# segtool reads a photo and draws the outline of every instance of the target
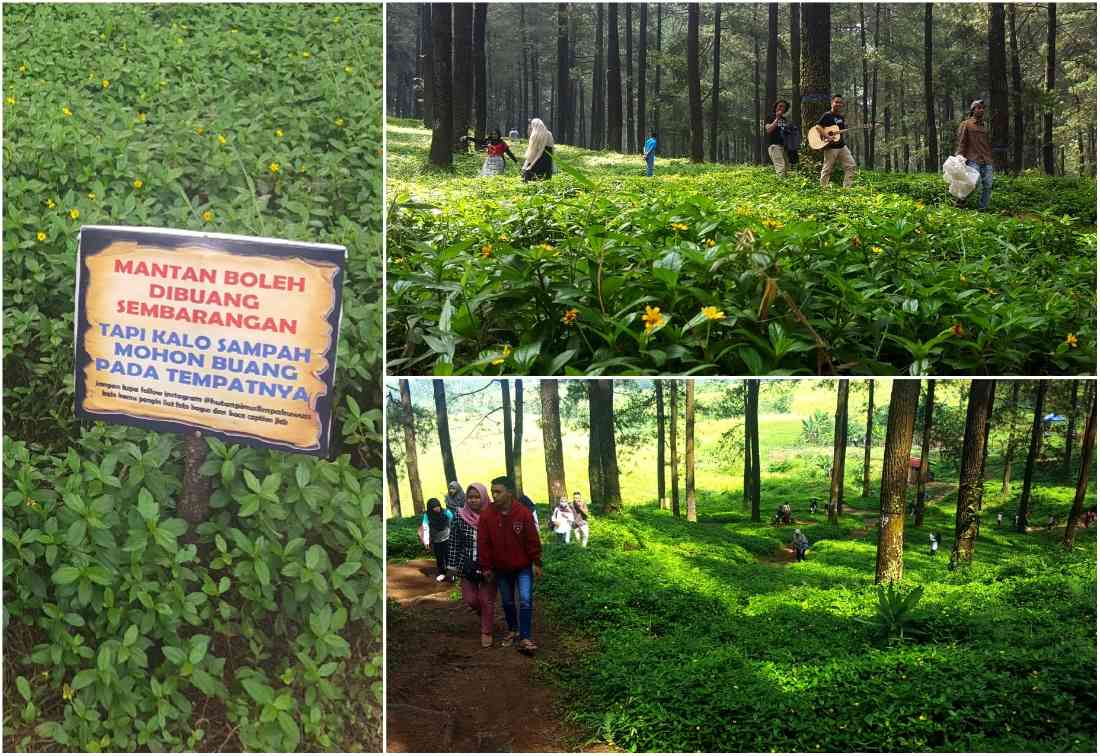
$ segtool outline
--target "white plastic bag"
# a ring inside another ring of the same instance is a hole
[[[967,166],[964,157],[957,155],[946,158],[943,167],[943,178],[949,185],[949,193],[959,199],[964,199],[973,192],[980,178],[979,171],[973,167]]]

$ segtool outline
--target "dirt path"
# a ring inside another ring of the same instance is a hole
[[[537,676],[535,664],[567,664],[569,652],[542,618],[537,584],[535,591],[534,637],[540,648],[536,660],[509,649],[498,645],[507,629],[497,600],[494,648],[481,648],[478,617],[459,600],[451,599],[451,584],[434,582],[434,562],[427,559],[387,565],[387,596],[401,605],[389,613],[387,624],[387,750],[391,752],[552,752],[606,749],[584,747],[583,734],[563,722],[557,693]]]

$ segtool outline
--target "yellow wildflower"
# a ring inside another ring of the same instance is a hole
[[[95,201],[97,196],[95,192],[89,192],[87,195],[90,200]]]
[[[1066,335],[1065,343],[1071,348],[1076,348],[1078,344],[1078,340],[1075,334],[1070,333]]]
[[[221,134],[217,135],[217,140],[220,145],[224,145],[228,142],[225,136]]]
[[[545,243],[541,245],[540,244],[541,248],[542,249],[548,252],[553,252],[555,248],[550,244],[549,243]]]
[[[26,73],[28,69],[28,68],[26,64],[22,64],[21,66],[20,64],[19,71],[22,73]]]
[[[341,117],[339,117],[335,119],[335,125],[338,127],[343,127],[345,124],[345,120]]]
[[[50,198],[48,198],[46,202],[48,208],[51,209],[55,208],[56,206],[55,202]]]
[[[725,318],[725,313],[721,311],[715,306],[707,306],[701,308],[701,313],[709,320],[720,320]]]
[[[43,230],[42,232],[41,230],[37,232],[36,237],[39,242],[44,241],[47,239],[47,235]]]
[[[766,229],[773,230],[783,229],[783,224],[771,218],[763,220],[762,224]]]
[[[102,79],[101,84],[103,89],[106,89],[110,87],[110,80],[106,79]]]
[[[339,24],[341,20],[341,16],[335,16],[333,20],[334,25],[335,24]]]
[[[499,240],[507,242],[509,238],[506,234],[502,234],[499,236]]]
[[[671,229],[679,231],[684,231],[688,229],[688,225],[681,223],[671,223]]]
[[[308,51],[303,51],[301,56],[305,59],[307,59],[311,57],[311,53]]]
[[[200,136],[204,134],[205,129],[201,126],[199,126],[195,128],[195,133]]]
[[[502,349],[501,356],[491,361],[493,365],[500,365],[504,363],[507,358],[511,355],[512,351],[511,347],[507,344],[505,344]]]
[[[71,219],[75,220],[79,219],[80,215],[80,211],[76,208],[73,208],[69,211],[69,215]]]
[[[280,170],[280,164],[276,162],[272,162],[269,166],[269,169],[272,174],[277,174]]]
[[[568,326],[573,325],[577,318],[578,314],[578,310],[575,308],[570,308],[566,310],[566,311],[561,320]]]
[[[68,106],[64,106],[62,110],[64,116],[66,117],[70,117],[74,114]]]
[[[664,318],[659,307],[652,307],[647,305],[644,313],[642,319],[645,325],[645,333],[650,333],[663,322]]]
[[[274,133],[277,138],[281,138],[285,135],[284,134],[283,130],[281,128],[277,128]]]
[[[712,247],[716,246],[716,241],[713,239],[707,239],[706,242],[706,246],[708,247]]]
[[[874,246],[871,246],[871,250],[874,254],[878,255],[883,253],[883,248],[876,246],[872,245]]]
[[[918,200],[915,204],[916,209],[923,209],[925,205],[922,201]]]
[[[16,103],[16,98],[13,96],[8,95],[5,99],[6,104],[11,105],[15,105]]]
[[[352,73],[354,69],[351,65],[348,65],[344,67],[344,69],[345,73],[350,74]]]
[[[234,33],[235,34],[239,32],[239,29],[235,28],[231,28],[230,31],[230,33]]]
[[[967,283],[967,279],[964,275],[960,274],[959,279],[960,283],[964,283],[963,284]]]
[[[74,695],[74,691],[72,687],[67,683],[63,684],[62,695],[64,700],[72,700]]]
[[[210,210],[207,210],[202,213],[202,219],[206,222],[212,221],[214,217],[214,213]]]
[[[133,180],[132,184],[135,189],[140,190],[144,185],[142,180],[140,178]]]
[[[492,254],[493,248],[492,244],[487,243],[481,247],[481,257],[488,257]]]

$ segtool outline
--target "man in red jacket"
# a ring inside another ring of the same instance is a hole
[[[533,581],[535,577],[541,576],[541,543],[532,512],[515,500],[515,483],[509,477],[501,476],[491,482],[492,507],[482,510],[478,525],[478,558],[485,580],[496,580],[510,634],[501,644],[506,647],[516,644],[519,651],[531,655],[538,649],[531,638]],[[516,606],[516,592],[519,596],[518,620]]]

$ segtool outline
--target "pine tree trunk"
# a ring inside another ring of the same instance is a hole
[[[418,61],[418,74],[421,78],[423,95],[422,99],[421,116],[425,128],[432,129],[435,115],[433,94],[435,78],[433,47],[432,3],[421,3],[419,7],[420,36],[422,45]]]
[[[515,414],[514,419],[513,466],[510,472],[515,484],[515,493],[521,496],[523,492],[522,458],[523,444],[523,383],[521,379],[516,379],[514,388]]]
[[[768,4],[768,26],[766,50],[765,77],[765,95],[763,109],[764,119],[769,120],[773,117],[775,102],[779,99],[778,90],[778,22],[779,4],[774,2]],[[767,157],[765,153],[763,161],[767,162]]]
[[[1022,171],[1023,163],[1024,128],[1024,115],[1022,101],[1023,89],[1017,35],[1017,12],[1015,3],[1010,3],[1008,7],[1009,11],[1009,23],[1011,54],[1012,82],[1013,132],[1013,146],[1012,169],[1014,173],[1018,174]]]
[[[1047,3],[1048,15],[1047,55],[1046,66],[1046,91],[1049,103],[1053,103],[1053,94],[1055,86],[1056,62],[1056,43],[1057,9],[1056,3]],[[1055,175],[1055,168],[1053,134],[1053,113],[1052,106],[1044,113],[1043,124],[1043,154],[1044,172],[1048,175]]]
[[[593,67],[591,126],[591,134],[590,149],[597,150],[603,150],[606,143],[604,136],[604,127],[606,71],[603,57],[604,53],[603,39],[604,17],[604,3],[596,3],[596,9],[595,38],[594,47],[595,54]]]
[[[801,95],[800,100],[801,108],[800,117],[802,134],[806,135],[829,106],[830,91],[831,16],[829,3],[806,3],[801,9],[801,68],[800,73]],[[820,162],[820,157],[813,161]]]
[[[926,163],[926,170],[930,172],[936,172],[939,167],[937,150],[938,144],[936,133],[936,127],[932,70],[933,28],[932,23],[933,3],[925,3],[924,26],[924,91],[926,111],[926,142],[928,153]]]
[[[531,101],[529,89],[529,68],[528,63],[529,55],[525,3],[519,3],[520,15],[521,51],[522,113],[520,127],[524,136],[527,136],[526,126],[532,116]]]
[[[1015,433],[1016,429],[1016,418],[1020,385],[1023,381],[1013,381],[1009,411],[1010,425],[1004,457],[1004,464],[1001,495],[1006,498],[1010,491],[1010,487],[1016,443]]]
[[[834,441],[828,510],[828,517],[830,524],[836,525],[842,511],[844,491],[844,473],[847,442],[847,409],[849,389],[848,379],[839,379],[838,384],[837,401],[834,424]]]
[[[679,474],[676,437],[677,415],[677,382],[674,380],[669,382],[670,394],[670,447],[671,479],[671,501],[673,517],[678,518],[680,514],[679,503]]]
[[[914,508],[915,512],[914,526],[918,528],[923,527],[925,507],[926,484],[928,477],[929,455],[935,403],[935,380],[928,380],[924,408],[924,417],[920,463]]]
[[[391,516],[399,519],[402,515],[401,508],[399,486],[399,482],[394,455],[390,447],[389,437],[387,435],[386,442],[386,465],[387,487],[390,502]]]
[[[1082,446],[1080,468],[1074,501],[1067,519],[1067,524],[1063,538],[1063,546],[1068,549],[1073,547],[1076,529],[1084,505],[1084,501],[1091,476],[1090,472],[1095,445],[1096,431],[1096,402],[1094,397],[1091,405],[1082,440]]]
[[[602,445],[603,420],[600,405],[600,391],[596,381],[589,381],[587,385],[589,404],[589,445],[588,462],[590,497],[592,502],[603,502],[605,498],[605,490],[603,468]]]
[[[452,95],[454,99],[453,118],[453,128],[456,139],[467,134],[468,127],[472,125],[472,108],[473,72],[472,57],[473,5],[468,3],[453,3],[453,50]]]
[[[430,149],[430,162],[438,168],[449,169],[452,164],[452,151],[454,143],[451,63],[452,19],[451,3],[431,3],[432,27],[433,70],[434,74],[433,93],[432,139]]]
[[[694,379],[687,379],[685,387],[685,476],[687,521],[697,523],[695,481],[695,436],[695,420]]]
[[[789,32],[789,45],[791,60],[791,78],[792,82],[791,97],[792,104],[789,119],[793,122],[801,123],[802,108],[801,103],[801,20],[800,3],[792,3],[788,6],[790,15]]]
[[[569,3],[557,3],[557,83],[556,88],[559,102],[556,125],[560,135],[560,142],[566,144],[573,144],[573,120],[571,114],[569,67]]]
[[[874,379],[868,381],[868,395],[864,447],[864,460],[862,497],[866,498],[871,495],[870,480],[870,474],[871,452],[873,438],[874,396]]]
[[[414,514],[419,516],[424,510],[424,502],[418,468],[417,450],[414,415],[411,399],[411,394],[408,380],[399,380],[399,387],[407,471],[410,485]]]
[[[662,72],[661,57],[663,51],[662,44],[662,12],[663,4],[659,2],[656,4],[657,10],[657,33],[656,40],[657,62],[655,76],[655,86],[653,102],[653,129],[659,132],[660,128],[661,73]]]
[[[514,444],[512,414],[512,406],[509,383],[507,379],[501,379],[500,381],[503,416],[503,430],[505,450],[505,471],[507,475],[512,476],[514,469],[515,460],[513,442]]]
[[[474,4],[473,33],[474,72],[474,89],[476,97],[475,110],[475,134],[477,139],[481,140],[485,138],[488,120],[487,115],[487,105],[488,101],[487,90],[488,81],[487,72],[486,45],[486,31],[488,2]]]
[[[563,449],[560,416],[560,399],[557,381],[544,379],[540,381],[541,420],[547,480],[548,500],[551,507],[555,506],[561,496],[567,495],[565,483]]]
[[[655,381],[656,389],[658,446],[657,451],[657,464],[658,506],[664,509],[666,496],[666,483],[665,474],[666,470],[665,449],[665,441],[666,437],[665,426],[664,389],[664,382],[659,379]]]
[[[869,88],[866,37],[866,23],[864,3],[860,2],[859,7],[859,19],[862,77],[862,96],[861,101],[863,122],[866,126],[869,122],[868,96]],[[873,137],[864,141],[863,160],[866,167],[873,168],[873,163],[870,156]],[[864,492],[864,496],[869,495]]]
[[[968,565],[972,560],[974,543],[978,535],[979,515],[981,508],[988,432],[995,382],[988,380],[972,380],[970,386],[966,426],[964,436],[956,512],[955,537],[950,564],[952,570],[961,565]]]
[[[603,510],[606,514],[621,511],[622,504],[619,471],[617,461],[614,410],[614,388],[615,382],[611,380],[601,380],[605,401],[605,413],[604,420],[605,430],[603,436],[604,443],[602,448],[603,458],[603,467],[605,479],[605,501]]]
[[[1008,136],[1008,99],[1005,54],[1005,30],[1004,3],[989,3],[990,13],[988,48],[988,67],[990,78],[990,103],[987,118],[990,122],[990,139],[993,152],[994,168],[995,172],[1003,172],[1009,168],[1007,149],[1005,142]]]
[[[626,15],[625,19],[626,59],[626,100],[625,104],[627,145],[627,152],[632,155],[637,154],[640,150],[637,142],[634,118],[634,81],[633,58],[633,29],[632,4],[628,3],[625,6]]]
[[[619,52],[618,3],[608,3],[608,39],[607,100],[608,114],[607,125],[608,129],[607,140],[608,149],[621,153],[623,146],[622,135],[623,129],[622,84]]]
[[[1074,380],[1071,383],[1071,408],[1067,424],[1063,464],[1063,476],[1068,477],[1071,471],[1072,459],[1072,452],[1077,419],[1078,403],[1078,382]]]
[[[757,27],[757,5],[753,4],[752,21],[753,55],[753,88],[754,110],[753,136],[754,142],[754,163],[763,164],[765,151],[763,146],[761,126],[763,115],[761,111],[760,92],[760,52],[759,37]]]
[[[687,56],[687,69],[689,104],[690,160],[694,163],[700,163],[704,161],[703,146],[703,119],[699,56],[699,3],[688,3]]]
[[[1016,526],[1018,531],[1022,533],[1026,532],[1029,514],[1031,488],[1035,464],[1042,442],[1042,419],[1043,405],[1047,388],[1047,380],[1039,380],[1036,394],[1031,435],[1028,455],[1025,466],[1021,495],[1018,506]]]
[[[756,522],[761,522],[760,501],[760,462],[759,439],[759,395],[760,381],[756,379],[750,379],[747,384],[746,407],[746,424],[749,430],[749,447],[745,450],[750,460],[749,480],[751,521]]]
[[[711,162],[719,163],[718,148],[718,134],[720,91],[720,51],[721,29],[721,14],[722,4],[716,2],[713,7],[714,17],[714,29],[712,75],[711,108],[710,147]]]
[[[443,380],[439,379],[433,379],[433,388],[435,403],[436,421],[445,477],[448,482],[458,481],[451,443],[445,388]]]
[[[639,35],[638,68],[637,126],[637,145],[644,145],[647,133],[646,128],[646,99],[648,40],[648,3],[642,2],[639,8]]]
[[[880,526],[877,551],[875,584],[900,581],[903,576],[903,551],[907,496],[906,494],[910,454],[916,411],[920,390],[920,381],[912,379],[895,379],[892,386],[880,489]]]

